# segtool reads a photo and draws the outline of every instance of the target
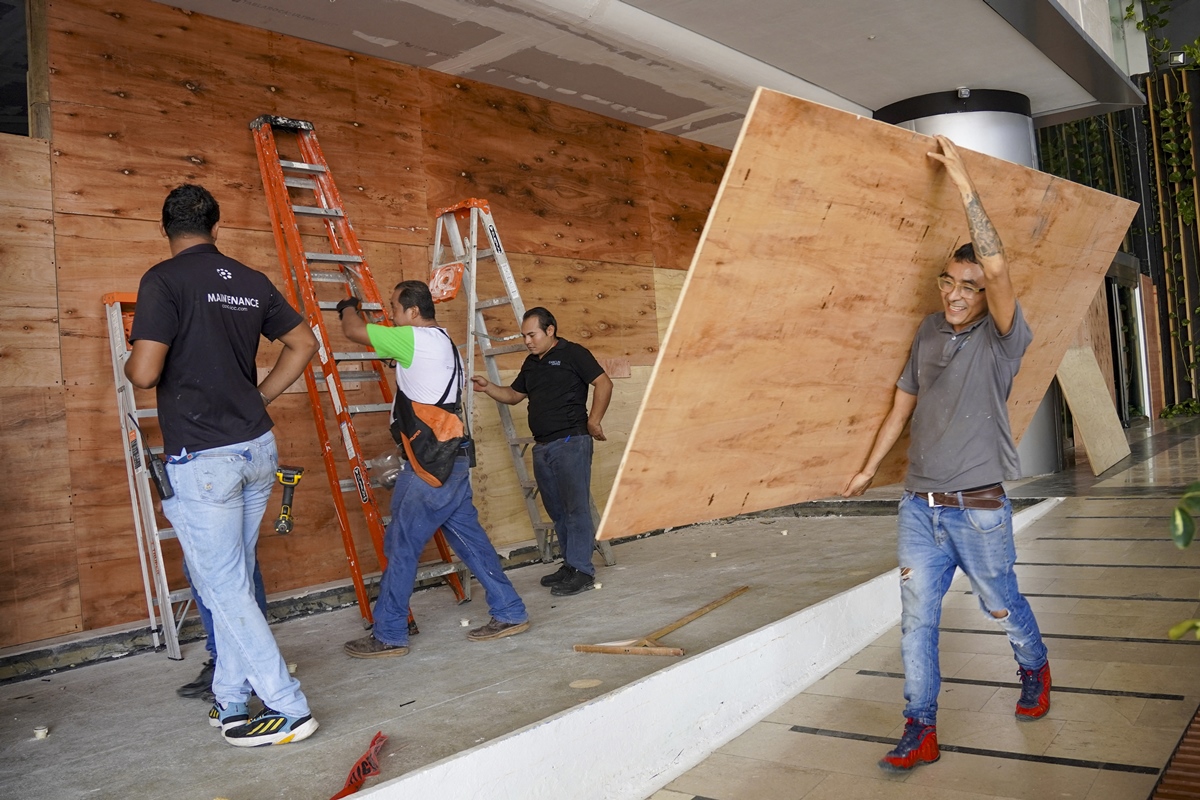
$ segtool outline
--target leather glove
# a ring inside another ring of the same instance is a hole
[[[361,309],[361,302],[359,298],[354,296],[350,296],[342,300],[337,304],[336,308],[339,318],[342,319],[344,311],[349,308],[354,308],[356,315]]]

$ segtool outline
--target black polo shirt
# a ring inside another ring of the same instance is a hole
[[[532,354],[527,357],[511,388],[528,396],[530,429],[536,441],[542,443],[561,439],[571,435],[587,435],[587,408],[588,388],[604,371],[592,354],[582,346],[559,337],[557,344],[540,358]]]
[[[184,448],[190,452],[253,440],[273,427],[257,388],[256,356],[261,335],[274,341],[303,322],[265,275],[221,254],[213,244],[200,244],[187,249],[149,269],[141,280],[130,338],[160,342],[169,346],[157,390],[158,413],[167,455],[179,455]]]

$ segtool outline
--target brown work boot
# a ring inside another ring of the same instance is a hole
[[[467,638],[473,641],[482,641],[498,639],[519,634],[529,629],[530,625],[528,621],[516,623],[507,623],[491,618],[486,625],[472,630],[467,634]]]
[[[372,634],[361,638],[347,642],[344,646],[344,652],[351,657],[360,658],[376,658],[405,656],[409,651],[409,647],[405,645],[396,646],[384,643],[377,639]]]

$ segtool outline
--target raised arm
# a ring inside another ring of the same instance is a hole
[[[842,496],[849,497],[860,495],[869,487],[881,463],[895,444],[916,407],[917,396],[896,388],[892,407],[878,429],[873,446],[862,470],[850,478],[842,492]]]
[[[955,145],[946,137],[938,135],[936,139],[942,152],[928,152],[929,157],[941,163],[961,195],[976,256],[984,272],[988,311],[1001,335],[1007,334],[1011,328],[1015,314],[1016,300],[1002,243],[983,206],[977,190]]]

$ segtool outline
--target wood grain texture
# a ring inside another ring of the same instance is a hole
[[[1103,282],[1086,311],[1084,318],[1077,331],[1072,347],[1084,347],[1092,351],[1109,393],[1111,401],[1116,404],[1116,391],[1109,318],[1108,295]]]
[[[647,129],[642,140],[648,189],[654,263],[657,268],[686,270],[690,265],[730,155],[726,150]]]
[[[695,245],[698,208],[711,201],[719,166],[729,154],[548,102],[140,0],[52,0],[47,10],[50,101],[56,132],[51,144],[19,137],[0,138],[0,164],[7,178],[0,190],[0,275],[8,289],[0,333],[0,396],[15,381],[58,391],[63,411],[54,423],[69,481],[61,493],[72,512],[88,518],[88,540],[70,551],[77,586],[63,589],[58,566],[46,562],[45,584],[61,588],[44,606],[20,606],[47,619],[61,619],[56,607],[75,607],[75,620],[42,628],[0,623],[6,635],[20,640],[144,618],[145,609],[126,484],[101,295],[115,291],[135,292],[144,271],[170,254],[157,226],[165,193],[181,181],[197,181],[211,189],[222,206],[220,250],[282,283],[248,121],[266,112],[311,119],[378,283],[385,290],[404,278],[428,278],[433,208],[477,194],[489,198],[528,305],[547,304],[564,320],[564,335],[585,342],[599,357],[628,359],[634,377],[621,381],[605,422],[610,441],[597,447],[594,489],[602,503],[657,353],[664,296],[660,272],[679,279]],[[309,470],[296,498],[296,531],[281,538],[265,526],[259,551],[269,591],[289,590],[346,578],[345,560],[306,398],[290,394],[271,405],[282,458]],[[485,527],[501,532],[498,541],[528,541],[533,533],[510,520],[510,510],[495,504],[498,523],[490,522],[487,501],[480,502]],[[352,523],[364,572],[378,567],[364,525]],[[385,424],[364,423],[359,435],[379,452],[390,446]],[[12,487],[11,504],[35,510],[43,498],[23,482]],[[439,307],[439,319],[454,332],[464,329],[461,306]],[[256,363],[268,368],[279,350],[264,341]],[[47,526],[32,518],[15,531],[22,536]],[[167,553],[168,572],[178,577],[178,553]]]
[[[1105,378],[1091,347],[1069,347],[1056,373],[1057,378],[1074,420],[1074,428],[1081,440],[1094,475],[1100,474],[1130,454],[1130,448],[1111,396],[1106,395]]]
[[[488,199],[510,257],[513,252],[652,266],[650,214],[646,199],[640,129],[609,118],[461,78],[422,70],[419,77],[425,92],[422,113],[425,173],[428,179],[429,219],[436,210],[472,196]]]
[[[3,455],[7,477],[0,485],[0,508],[4,508],[4,524],[0,526],[0,621],[0,647],[82,629],[79,595],[70,471],[67,467],[65,393],[61,387],[0,387],[0,451]]]
[[[931,138],[760,88],[735,151],[676,310],[603,520],[600,536],[606,538],[770,508],[837,493],[865,460],[922,316],[939,308],[933,279],[955,248],[968,238],[961,200],[939,166],[927,158]],[[1133,203],[969,151],[964,156],[986,206],[1005,243],[1015,286],[1035,335],[1010,399],[1011,426],[1018,436],[1026,427],[1099,285],[1134,210]],[[902,472],[902,452],[893,452],[876,482],[895,480]]]

